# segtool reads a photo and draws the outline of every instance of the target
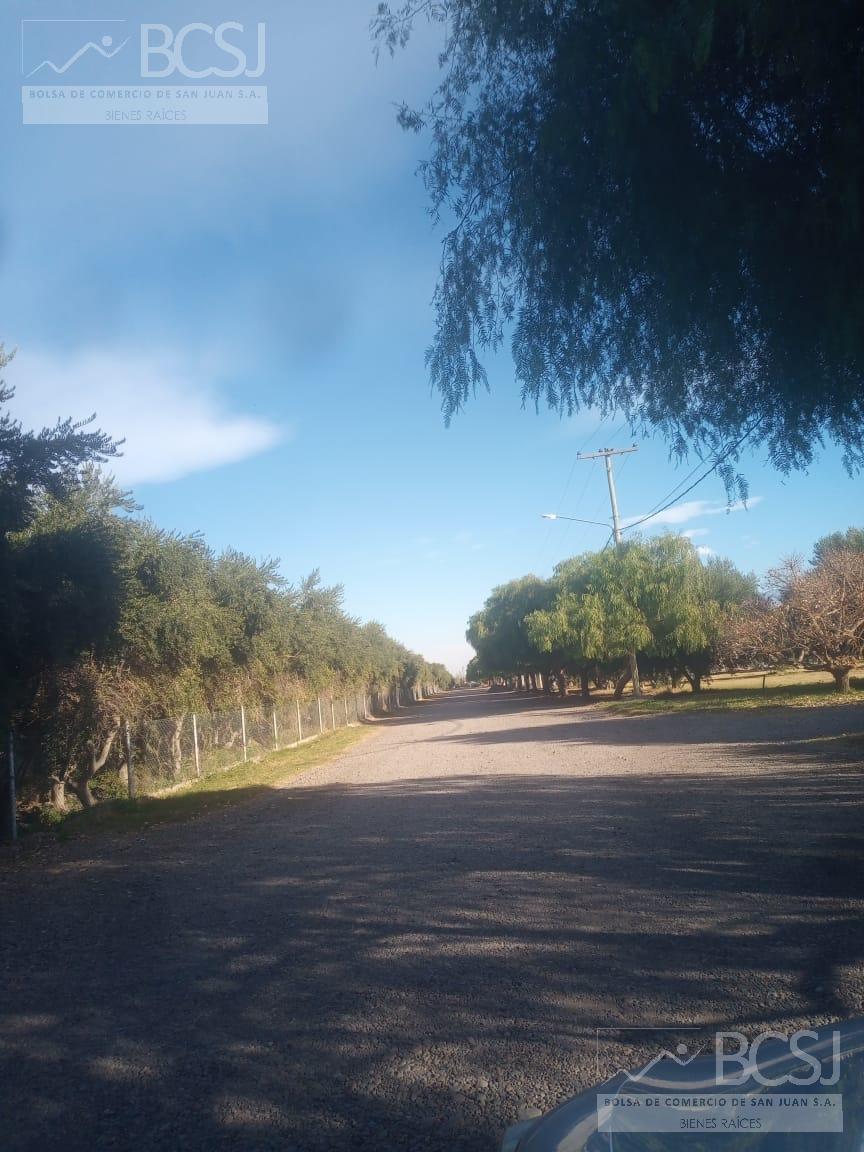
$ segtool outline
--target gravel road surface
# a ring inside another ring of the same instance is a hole
[[[459,1149],[489,1152],[521,1108],[551,1105],[657,1048],[644,1026],[696,1023],[755,1031],[769,1023],[786,1027],[864,1013],[864,771],[861,742],[830,738],[864,730],[864,709],[857,707],[618,717],[595,708],[469,690],[376,723],[374,734],[334,761],[221,814],[136,835],[59,844],[37,860],[6,852],[0,863],[0,1147],[17,1152],[260,1150]]]

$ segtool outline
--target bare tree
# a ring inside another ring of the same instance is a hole
[[[793,557],[768,574],[767,585],[770,595],[753,601],[727,619],[723,641],[724,662],[733,667],[751,667],[761,665],[793,664],[809,669],[830,672],[839,691],[849,691],[850,673],[864,658],[864,554],[849,550],[831,550],[814,568],[807,568],[799,557]]]
[[[775,578],[778,582],[780,624],[785,650],[803,667],[830,671],[839,691],[848,691],[850,672],[864,659],[864,554],[848,550],[833,550],[828,552],[817,567],[805,572],[795,561],[779,570]]]

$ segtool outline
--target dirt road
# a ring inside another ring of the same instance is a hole
[[[13,1150],[171,1150],[490,1149],[522,1104],[545,1109],[588,1084],[641,1051],[624,1026],[701,1021],[741,1028],[864,1015],[864,775],[860,743],[820,738],[864,729],[864,709],[856,707],[622,718],[583,708],[480,692],[452,695],[388,721],[340,759],[223,814],[137,836],[59,846],[40,864],[0,864],[0,1145]]]

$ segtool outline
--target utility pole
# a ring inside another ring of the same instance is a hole
[[[577,460],[583,460],[604,459],[610,498],[613,526],[613,535],[616,547],[621,546],[622,536],[612,460],[613,456],[628,454],[638,451],[637,444],[630,447],[621,449],[604,449],[588,454],[577,453]],[[634,695],[638,697],[642,695],[636,651],[632,650],[629,654],[630,671]]]

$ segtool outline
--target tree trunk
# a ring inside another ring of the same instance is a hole
[[[543,677],[543,689],[546,696],[552,696],[552,674],[548,672]]]
[[[92,809],[95,805],[95,800],[90,788],[90,780],[89,777],[77,782],[68,784],[84,809]]]
[[[89,764],[79,780],[67,779],[66,784],[73,792],[80,802],[83,808],[88,809],[94,807],[95,801],[90,788],[90,783],[106,764],[112,748],[120,730],[120,722],[118,718],[115,726],[107,735],[101,749],[97,751],[96,747],[91,744]]]
[[[568,694],[568,686],[566,673],[562,670],[558,675],[559,690],[562,697],[566,698]]]
[[[185,720],[185,716],[181,716],[173,721],[170,744],[171,748],[172,771],[175,780],[179,780],[182,776],[182,757],[181,736]]]
[[[587,669],[583,669],[580,673],[580,688],[582,699],[590,699],[590,684],[589,673]]]
[[[631,678],[631,669],[628,665],[615,683],[614,692],[613,694],[615,699],[622,699],[624,689]]]
[[[68,802],[66,794],[66,780],[58,776],[51,776],[50,802],[57,812],[64,813],[68,811]]]
[[[847,692],[851,690],[850,679],[851,668],[845,667],[840,668],[831,668],[830,671],[835,681],[835,685],[838,691],[843,692]]]
[[[700,674],[696,673],[691,673],[685,670],[684,675],[691,688],[693,693],[698,693],[702,691],[702,678]]]
[[[641,681],[638,666],[637,655],[635,651],[629,654],[630,674],[632,680],[633,690],[633,695],[637,697],[642,697],[642,692]]]

